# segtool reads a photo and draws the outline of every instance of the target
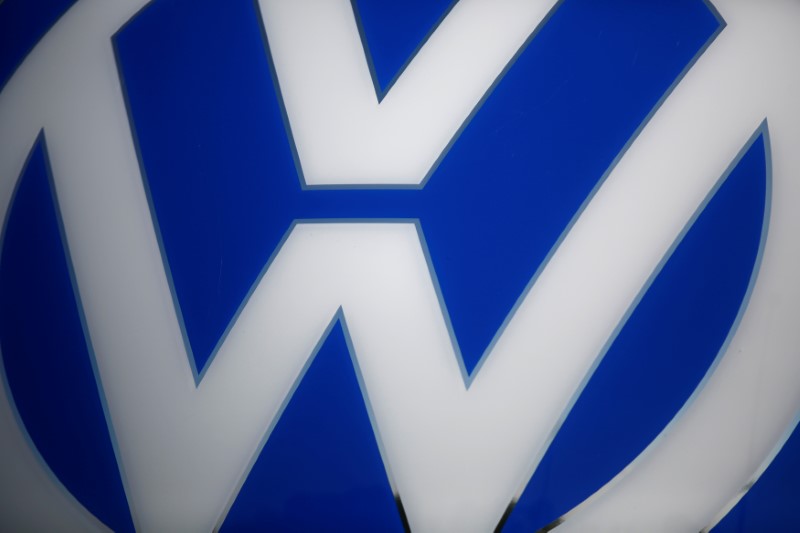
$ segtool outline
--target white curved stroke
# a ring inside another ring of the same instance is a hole
[[[58,83],[63,82],[74,85],[81,73],[73,63],[75,46],[61,46],[85,37],[97,44],[100,39],[98,32],[117,27],[130,17],[145,2],[89,2],[85,0],[77,3],[41,41],[21,65],[0,93],[0,207],[1,219],[5,220],[10,200],[25,160],[36,137],[49,118],[54,118],[58,105],[69,105],[69,95],[60,100]],[[82,507],[72,495],[65,490],[32,447],[28,437],[19,427],[15,408],[7,400],[11,395],[3,378],[0,383],[0,495],[0,529],[11,531],[91,531],[105,532],[109,530]],[[75,31],[77,26],[95,21],[81,30],[94,26],[90,32]],[[80,135],[80,125],[74,133]]]
[[[15,140],[0,144],[0,194],[10,194],[29,144],[44,125],[67,237],[136,526],[141,530],[210,530],[222,518],[249,465],[327,325],[340,307],[344,311],[394,489],[400,493],[414,531],[491,531],[543,453],[562,416],[595,363],[596,357],[665,253],[734,156],[763,119],[765,110],[726,85],[713,85],[733,67],[703,60],[689,73],[720,89],[702,110],[682,111],[679,85],[677,111],[660,111],[595,196],[527,295],[469,389],[464,385],[419,237],[413,224],[302,224],[295,227],[249,301],[198,388],[191,373],[144,192],[109,38],[142,4],[83,0],[46,36],[0,96],[0,138]],[[785,199],[772,205],[784,214],[797,192],[784,183]],[[785,327],[762,310],[765,327]],[[715,45],[709,50],[724,59],[730,45]],[[781,419],[764,419],[770,431],[780,432]],[[705,511],[687,504],[687,516],[699,517]],[[19,428],[8,424],[0,434],[19,434]],[[789,375],[794,367],[784,359],[776,360]],[[780,142],[770,116],[776,154]],[[760,395],[752,394],[746,405],[759,405]],[[720,495],[730,489],[723,483],[715,488]],[[793,270],[780,280],[793,280]]]
[[[728,26],[649,124],[616,171],[624,172],[650,172],[656,161],[665,161],[669,170],[676,173],[703,160],[707,147],[718,143],[722,130],[743,131],[762,116],[768,119],[772,152],[773,189],[769,234],[748,308],[723,358],[694,399],[642,456],[594,497],[569,514],[558,531],[698,531],[715,523],[721,510],[732,505],[759,472],[761,465],[793,425],[800,402],[800,332],[796,326],[800,320],[800,243],[796,237],[800,219],[797,203],[800,198],[800,67],[796,59],[800,46],[800,4],[793,2],[758,2],[722,0],[715,3]]]
[[[259,0],[266,33],[305,183],[309,185],[373,184],[419,185],[429,173],[475,108],[555,4],[556,0],[459,0],[411,61],[380,103],[377,96],[350,0]]]

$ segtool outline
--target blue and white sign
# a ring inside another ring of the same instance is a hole
[[[41,11],[21,0],[0,1],[0,202],[4,221],[0,238],[0,530],[233,531],[747,531],[800,528],[792,503],[800,486],[800,435],[793,433],[800,413],[800,209],[800,32],[800,5],[779,1],[679,0],[651,2],[568,0],[241,0],[65,1]]]

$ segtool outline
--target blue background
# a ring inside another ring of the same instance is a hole
[[[239,309],[295,218],[404,218],[420,221],[468,380],[521,293],[616,158],[688,66],[723,25],[702,1],[653,2],[566,0],[525,48],[421,190],[305,190],[301,187],[262,28],[252,1],[156,0],[123,28],[113,40],[153,214],[198,381]],[[742,157],[679,244],[615,340],[517,503],[511,502],[504,523],[507,531],[537,529],[558,518],[616,474],[651,441],[684,403],[715,358],[740,310],[756,261],[768,199],[767,140],[763,131],[743,150]],[[54,473],[88,509],[116,531],[133,528],[91,365],[91,347],[86,341],[51,188],[45,143],[41,137],[29,157],[4,228],[0,273],[0,344],[5,374],[29,436]],[[281,528],[403,529],[402,496],[392,493],[348,350],[343,317],[339,317],[259,456],[222,528],[230,531],[268,525]],[[361,0],[353,2],[379,98],[384,94],[451,6],[445,1],[384,2]],[[797,490],[800,444],[794,434],[768,470],[717,529],[727,531],[800,528],[790,503]],[[71,2],[56,2],[40,8],[19,0],[0,3],[0,86]]]

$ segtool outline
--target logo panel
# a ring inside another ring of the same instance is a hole
[[[291,497],[280,476],[295,480],[303,452],[292,443],[319,442],[319,463],[304,482],[321,508],[336,501],[337,521],[365,515],[351,507],[357,496],[337,500],[322,480],[339,480],[348,461],[363,459],[357,471],[376,473],[366,486],[383,485],[379,515],[414,528],[447,527],[537,527],[555,519],[593,493],[638,455],[682,406],[719,351],[724,353],[752,286],[752,271],[763,245],[769,145],[764,126],[745,142],[757,121],[709,150],[718,161],[691,174],[705,174],[682,203],[667,194],[655,212],[680,206],[675,215],[636,217],[637,202],[609,201],[639,151],[616,162],[720,24],[704,3],[671,6],[675,19],[638,10],[605,19],[580,2],[564,2],[511,60],[492,63],[501,75],[468,88],[487,92],[449,120],[432,118],[458,134],[427,172],[400,174],[422,181],[418,187],[392,174],[346,175],[351,156],[329,178],[310,170],[318,116],[350,109],[371,139],[388,140],[396,129],[416,133],[413,111],[431,90],[424,64],[458,56],[459,30],[480,11],[451,10],[386,90],[374,76],[382,57],[372,51],[367,23],[345,2],[351,33],[334,34],[360,46],[352,64],[329,61],[344,72],[360,60],[375,101],[358,97],[359,78],[305,95],[287,79],[280,37],[270,30],[269,13],[294,21],[291,7],[262,2],[266,36],[260,36],[259,10],[196,6],[188,16],[178,4],[159,2],[147,7],[114,36],[116,56],[84,54],[87,73],[100,62],[120,69],[141,176],[119,125],[120,93],[105,73],[83,79],[99,109],[108,103],[107,129],[65,140],[76,123],[42,111],[54,169],[52,195],[59,207],[79,293],[78,316],[85,311],[100,393],[97,405],[104,406],[136,527],[194,526],[266,523],[281,511],[264,510],[259,501]],[[90,509],[109,505],[79,494],[44,441],[30,429],[50,415],[25,415],[24,397],[34,389],[7,370],[20,352],[6,347],[16,328],[5,327],[3,355],[15,403],[36,446],[64,484]],[[111,131],[123,142],[107,152],[124,172],[91,188],[104,193],[99,211],[84,192],[102,165],[85,150]],[[587,438],[603,442],[601,467],[575,466]],[[193,493],[167,502],[151,487],[171,485],[192,478]],[[341,153],[382,153],[356,134],[343,132]],[[312,414],[363,436],[337,445]],[[624,226],[586,223],[611,204]],[[25,254],[4,247],[3,269],[9,287],[19,287],[7,267]],[[560,489],[548,481],[554,467],[560,479],[577,469],[583,480]],[[106,220],[106,236],[78,223],[82,204],[89,220]],[[629,230],[633,221],[647,220],[649,245]],[[319,65],[302,62],[298,80],[319,76]],[[643,426],[615,442],[614,423]],[[580,392],[584,391],[555,441],[550,441]],[[321,106],[306,125],[297,110]],[[710,284],[703,273],[715,267],[726,273]],[[228,46],[241,46],[240,65],[233,65]],[[618,407],[610,415],[591,398],[601,398]],[[392,494],[402,502],[398,512],[384,506]],[[150,219],[155,232],[130,231]],[[114,243],[135,235],[127,252]],[[313,376],[341,374],[334,384]],[[603,242],[613,254],[585,244]],[[261,464],[286,466],[282,474]],[[345,402],[337,409],[324,395]],[[123,511],[115,528],[127,527]],[[401,119],[391,109],[410,110]],[[620,82],[635,96],[619,93]]]

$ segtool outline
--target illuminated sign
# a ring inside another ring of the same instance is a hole
[[[298,0],[220,1],[156,0],[75,4],[38,42],[0,92],[0,198],[5,209],[0,260],[0,336],[4,381],[2,460],[19,466],[2,481],[3,501],[25,500],[6,523],[129,530],[363,530],[466,531],[616,528],[698,530],[716,525],[764,470],[794,428],[799,404],[800,252],[795,240],[799,127],[796,7],[688,0],[641,4],[629,2],[474,0],[399,3]]]

